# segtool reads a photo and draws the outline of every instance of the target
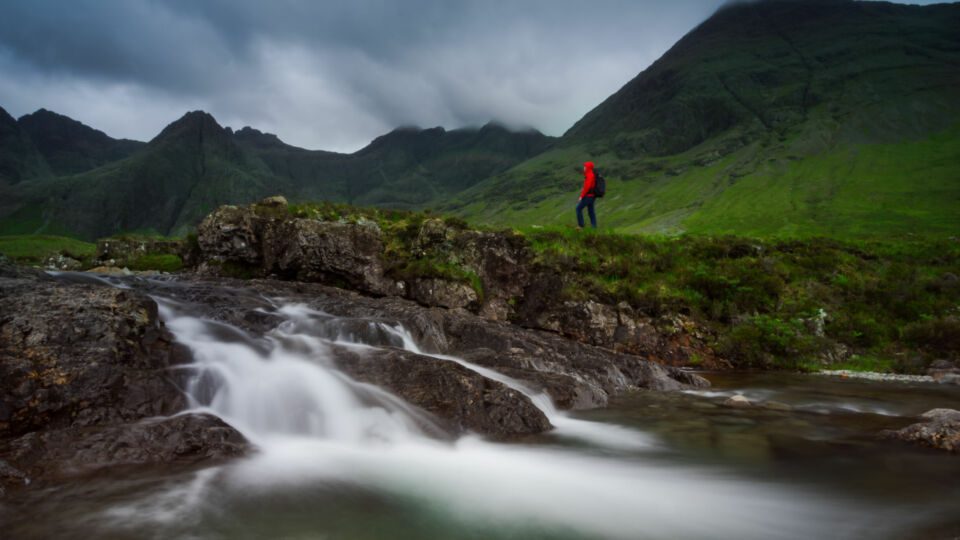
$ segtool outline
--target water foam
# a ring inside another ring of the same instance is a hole
[[[231,493],[266,496],[305,485],[350,485],[415,498],[465,521],[484,523],[513,523],[548,529],[571,529],[583,534],[615,538],[781,538],[850,536],[849,523],[858,524],[849,506],[819,503],[814,495],[775,485],[735,478],[709,469],[663,465],[642,452],[608,456],[561,448],[496,444],[469,435],[452,442],[430,437],[422,413],[386,391],[356,382],[333,368],[331,343],[349,342],[364,347],[394,346],[456,363],[526,394],[548,417],[559,434],[623,450],[649,448],[650,440],[644,434],[623,428],[578,420],[557,411],[547,395],[533,391],[521,381],[452,356],[424,353],[402,326],[372,320],[375,344],[356,343],[355,338],[335,331],[336,319],[302,306],[284,306],[278,310],[287,320],[262,338],[234,328],[226,341],[222,324],[192,316],[172,302],[161,300],[161,315],[178,340],[192,350],[195,360],[189,392],[194,408],[218,414],[260,447],[248,458],[198,476],[189,484],[147,497],[159,506],[159,512],[136,515],[139,503],[113,510],[112,519],[169,521],[177,511],[201,513],[204,505],[174,505],[178,498],[194,502]]]

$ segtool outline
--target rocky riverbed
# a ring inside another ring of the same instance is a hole
[[[255,341],[285,320],[280,304],[323,314],[312,330],[335,340],[344,334],[385,348],[362,351],[339,345],[334,355],[338,368],[355,379],[386,389],[432,416],[449,436],[472,432],[499,439],[547,431],[552,424],[522,391],[441,358],[436,355],[459,355],[475,364],[524,382],[532,391],[548,393],[559,409],[580,409],[604,406],[612,396],[635,388],[668,391],[707,386],[706,381],[697,375],[638,357],[582,344],[559,336],[481,317],[464,310],[426,307],[397,297],[375,298],[317,284],[263,280],[244,281],[216,278],[153,279],[75,274],[50,275],[5,264],[0,270],[0,466],[1,483],[7,490],[119,466],[167,464],[187,465],[244,455],[253,448],[237,430],[209,415],[169,416],[190,407],[184,391],[191,351],[175,340],[159,315],[157,299],[189,305],[196,315],[231,326]],[[394,328],[402,328],[423,350],[407,351]]]

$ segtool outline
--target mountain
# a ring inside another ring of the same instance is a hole
[[[194,111],[167,126],[160,134],[131,156],[83,173],[41,182],[26,183],[15,193],[18,208],[0,221],[0,229],[10,234],[39,231],[90,239],[123,231],[147,231],[165,234],[185,229],[218,205],[238,201],[252,200],[270,191],[276,183],[264,165],[241,149],[233,140],[231,132],[221,127],[210,114]]]
[[[287,145],[275,135],[247,127],[235,132],[219,125],[209,113],[192,111],[168,126],[149,143],[120,142],[68,118],[41,110],[11,125],[11,142],[35,148],[41,165],[51,164],[41,175],[17,160],[14,164],[26,171],[17,176],[40,179],[1,189],[4,201],[0,206],[0,234],[51,233],[91,239],[120,232],[183,233],[219,205],[251,202],[268,195],[283,194],[293,201],[326,200],[398,207],[420,206],[458,192],[490,176],[506,170],[548,147],[552,139],[534,131],[514,132],[493,124],[477,129],[446,130],[406,128],[384,135],[353,155],[307,150]],[[89,170],[82,170],[99,159],[107,163]],[[0,157],[13,155],[0,146]]]
[[[25,179],[50,177],[51,173],[47,164],[29,136],[6,110],[0,107],[0,186],[17,184]]]
[[[118,140],[68,117],[41,108],[34,113],[22,116],[17,123],[30,138],[49,166],[53,174],[58,176],[74,174],[90,170],[110,162],[126,158],[142,147],[145,143],[124,139]]]
[[[609,196],[598,205],[602,223],[625,231],[857,236],[912,232],[955,234],[960,225],[960,105],[956,90],[960,85],[960,4],[916,6],[842,0],[770,0],[728,5],[684,37],[661,58],[577,122],[550,150],[479,184],[440,207],[479,222],[517,225],[570,223],[580,178],[572,169],[588,159],[598,163],[609,182]]]

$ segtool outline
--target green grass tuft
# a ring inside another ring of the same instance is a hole
[[[82,261],[87,261],[92,258],[95,253],[96,248],[95,244],[60,236],[36,235],[16,235],[14,236],[0,236],[0,252],[17,262],[24,264],[41,264],[49,257],[62,253],[67,256]]]

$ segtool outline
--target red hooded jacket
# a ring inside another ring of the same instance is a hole
[[[589,161],[584,163],[584,184],[580,196],[581,199],[585,197],[594,197],[593,190],[594,189],[596,180],[594,170],[594,163]]]

